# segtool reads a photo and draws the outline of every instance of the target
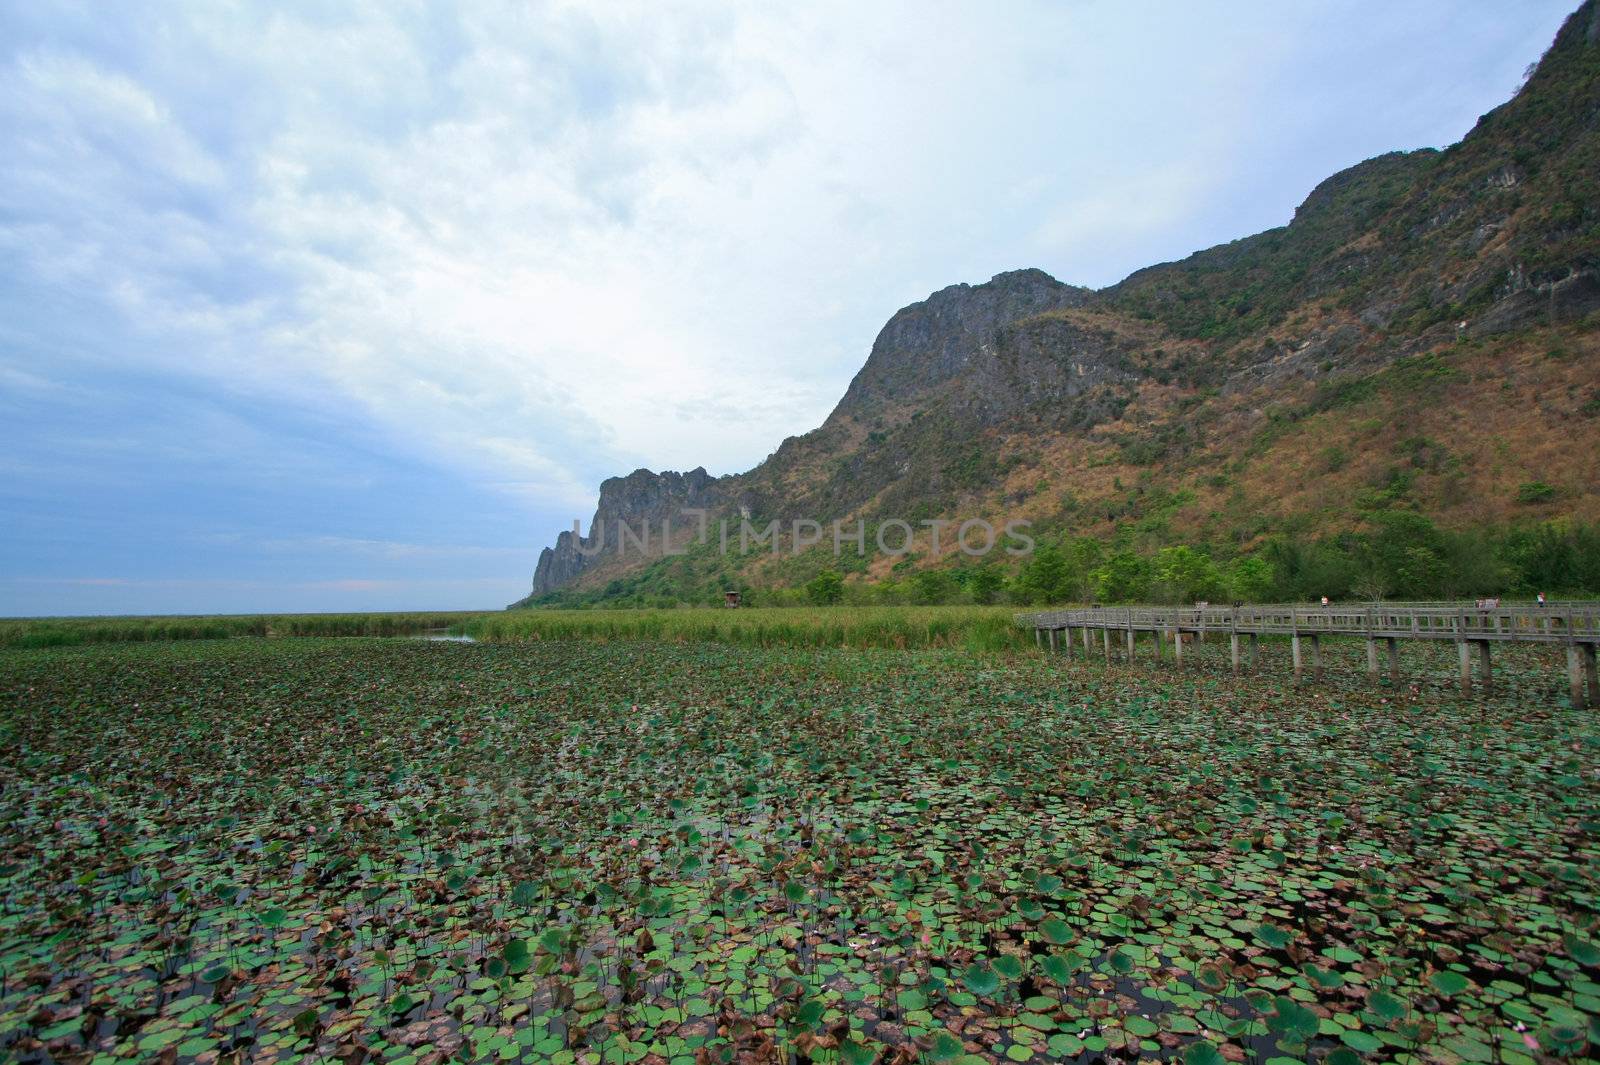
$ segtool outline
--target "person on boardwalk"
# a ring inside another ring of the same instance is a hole
[[[1322,595],[1320,602],[1322,607],[1327,609],[1330,605],[1330,601],[1328,596]]]
[[[1544,593],[1541,591],[1537,593],[1536,598],[1537,606],[1541,608],[1546,607],[1546,598]]]

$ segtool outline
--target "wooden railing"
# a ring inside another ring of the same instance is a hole
[[[1600,642],[1600,604],[1561,602],[1542,606],[1520,604],[1509,606],[1379,604],[1331,607],[1287,605],[1224,607],[1155,607],[1145,606],[1070,609],[1018,615],[1018,623],[1038,630],[1081,628],[1142,632],[1231,633],[1263,635],[1325,635],[1458,641]]]
[[[1064,632],[1066,651],[1072,652],[1075,634],[1080,636],[1085,655],[1092,655],[1091,632],[1098,632],[1106,662],[1113,660],[1113,643],[1124,646],[1127,661],[1135,657],[1136,634],[1149,633],[1158,659],[1170,641],[1175,662],[1183,664],[1185,639],[1213,634],[1229,637],[1232,672],[1241,672],[1241,637],[1248,641],[1250,670],[1258,665],[1260,636],[1288,636],[1296,681],[1306,673],[1305,646],[1309,646],[1311,675],[1322,676],[1322,637],[1357,637],[1366,641],[1368,674],[1379,674],[1379,640],[1387,644],[1390,679],[1399,680],[1399,644],[1406,640],[1449,641],[1458,646],[1460,683],[1464,693],[1472,691],[1472,662],[1475,651],[1482,685],[1491,684],[1491,645],[1500,641],[1565,645],[1572,705],[1600,704],[1600,678],[1595,661],[1600,640],[1600,603],[1590,601],[1503,605],[1490,600],[1471,603],[1383,603],[1318,606],[1291,604],[1173,607],[1140,606],[1083,608],[1018,614],[1017,623],[1034,629],[1038,644],[1056,652]]]

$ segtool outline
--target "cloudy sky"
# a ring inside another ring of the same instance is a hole
[[[942,286],[1028,265],[1096,287],[1139,267],[1286,222],[1307,191],[1327,174],[1385,150],[1447,145],[1513,91],[1577,0],[1283,0],[942,3],[383,3],[9,4],[0,7],[0,614],[498,607],[525,592],[540,544],[593,507],[598,480],[639,467],[741,471],[825,417],[892,311]]]

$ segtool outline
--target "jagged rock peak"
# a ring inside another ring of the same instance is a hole
[[[1041,313],[1084,305],[1094,297],[1090,289],[1064,284],[1042,270],[1030,268],[1000,273],[984,284],[954,284],[900,310],[880,330],[865,365],[851,383],[836,412],[859,414],[875,403],[908,400],[927,387],[959,375],[1004,326]]]
[[[714,477],[702,466],[686,472],[664,471],[658,473],[642,467],[625,476],[608,478],[601,483],[598,504],[587,534],[581,538],[570,529],[559,532],[554,547],[542,549],[533,580],[531,596],[539,596],[569,584],[610,549],[615,551],[618,521],[635,530],[649,526],[661,530],[664,521],[678,521],[682,528],[681,514],[685,510],[707,508],[719,501],[722,479]]]

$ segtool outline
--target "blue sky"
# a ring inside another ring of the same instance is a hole
[[[525,593],[539,547],[592,508],[599,480],[640,467],[741,471],[825,417],[892,311],[945,285],[1032,265],[1073,283],[1104,286],[1134,269],[1286,222],[1309,188],[1334,171],[1386,150],[1450,144],[1514,91],[1576,1],[881,3],[648,3],[10,5],[0,8],[0,615],[497,607]]]

